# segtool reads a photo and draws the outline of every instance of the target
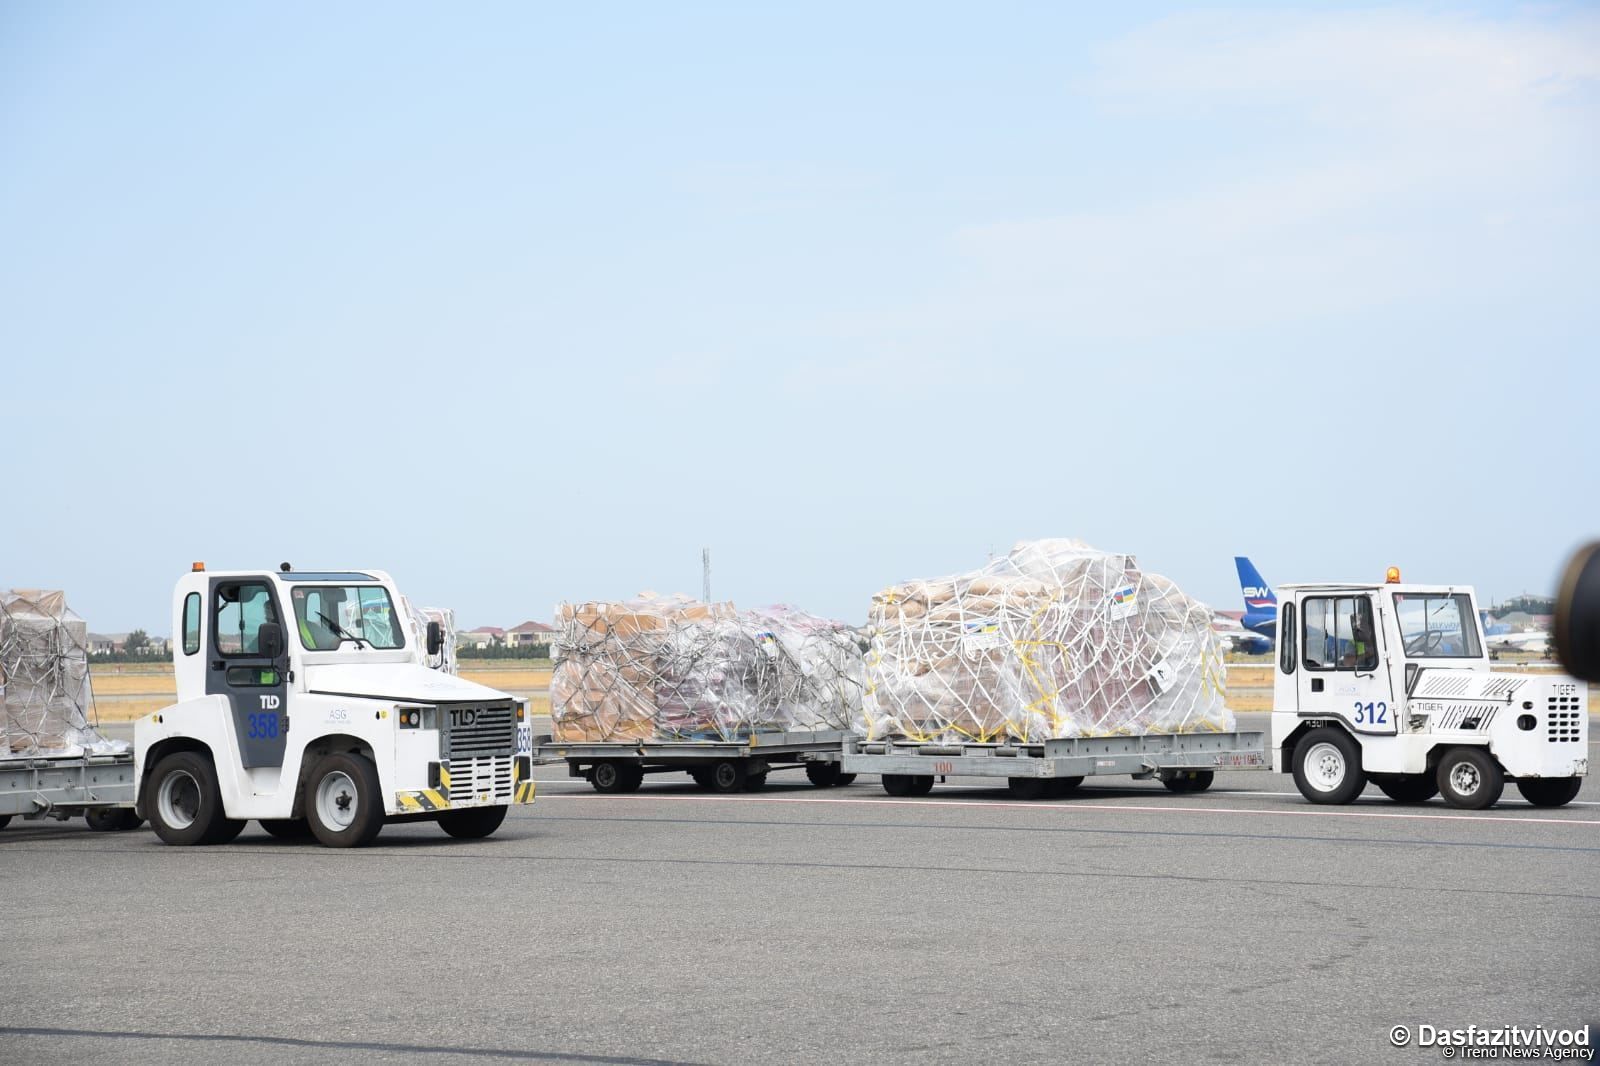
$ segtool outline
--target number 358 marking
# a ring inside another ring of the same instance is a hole
[[[1355,711],[1354,721],[1358,724],[1388,725],[1386,702],[1366,702],[1356,701],[1354,705]]]

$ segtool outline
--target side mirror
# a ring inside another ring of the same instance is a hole
[[[431,657],[441,653],[444,643],[444,636],[441,624],[436,621],[428,621],[426,631],[426,647],[427,655]]]
[[[276,622],[263,622],[258,631],[258,645],[260,653],[263,657],[276,660],[284,654],[285,646],[284,632],[281,625]]]

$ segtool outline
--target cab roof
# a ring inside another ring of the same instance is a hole
[[[1449,586],[1378,582],[1360,583],[1338,582],[1287,584],[1279,587],[1285,591],[1296,592],[1304,591],[1371,592],[1386,590],[1410,594],[1456,594],[1473,592],[1472,586]]]

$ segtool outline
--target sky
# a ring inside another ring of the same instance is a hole
[[[197,559],[214,568],[385,568],[416,603],[453,607],[463,627],[549,619],[557,602],[700,590],[701,548],[712,550],[714,596],[750,606],[782,602],[857,623],[884,585],[974,569],[1023,538],[1072,537],[1125,553],[1220,609],[1241,608],[1232,556],[1249,554],[1271,582],[1378,579],[1393,564],[1411,581],[1475,584],[1483,600],[1551,590],[1566,555],[1600,533],[1596,270],[1600,239],[1600,13],[1590,5],[1235,6],[1064,4],[63,4],[10,0],[0,18],[0,586],[63,588],[93,630],[171,632],[171,585]]]

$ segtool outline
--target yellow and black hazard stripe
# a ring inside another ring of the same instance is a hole
[[[513,761],[513,802],[517,804],[528,804],[534,802],[536,787],[535,783],[531,776],[531,758],[527,756],[516,756]]]
[[[451,806],[447,788],[397,792],[398,805],[402,812],[422,812],[446,810]]]

